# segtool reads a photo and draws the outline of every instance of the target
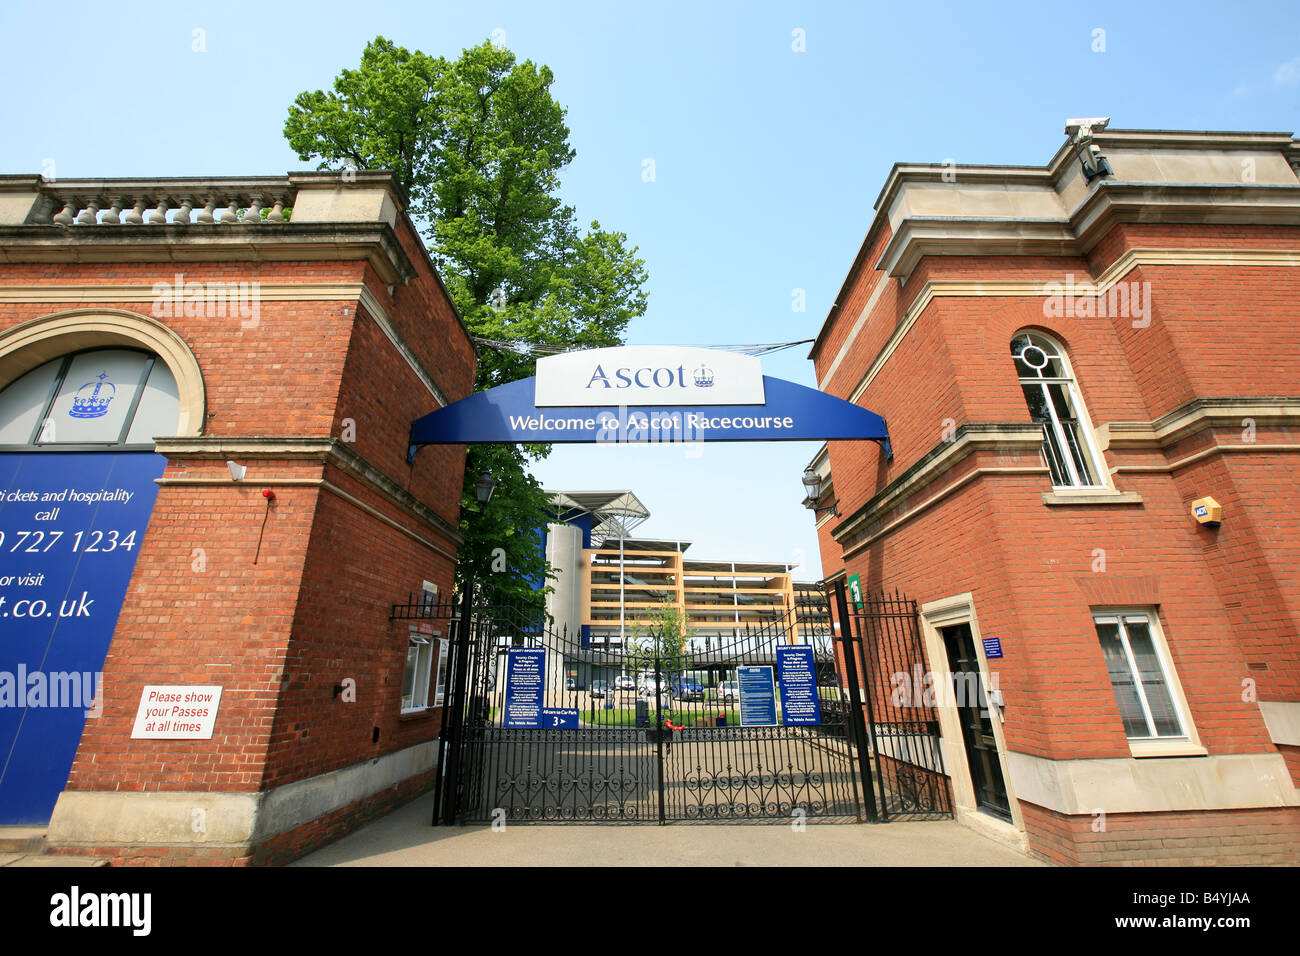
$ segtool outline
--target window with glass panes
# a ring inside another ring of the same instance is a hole
[[[133,349],[109,348],[78,352],[53,359],[24,374],[0,392],[0,446],[40,449],[153,447],[155,437],[175,434],[179,415],[179,401],[176,381],[165,363],[151,353]]]
[[[1173,695],[1166,666],[1161,657],[1150,616],[1146,613],[1095,615],[1094,620],[1115,697],[1129,739],[1184,737],[1186,732]]]
[[[408,653],[403,680],[401,710],[405,712],[425,709],[428,705],[428,694],[433,652],[433,645],[429,638],[412,629],[409,635]]]
[[[1086,487],[1103,485],[1098,476],[1101,472],[1084,423],[1079,396],[1062,351],[1048,337],[1021,332],[1012,340],[1011,349],[1023,394],[1033,420],[1041,424],[1044,434],[1042,456],[1050,471],[1053,485],[1059,487]]]

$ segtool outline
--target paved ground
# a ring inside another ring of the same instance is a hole
[[[659,826],[511,825],[496,833],[489,827],[431,828],[432,798],[428,794],[335,843],[292,864],[296,866],[932,866],[1044,866],[954,821],[892,823],[887,825],[809,824],[803,832],[794,832],[790,826],[757,824],[715,825],[688,823]]]

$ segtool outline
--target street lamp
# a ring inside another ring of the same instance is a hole
[[[839,516],[837,499],[825,506],[818,507],[817,502],[821,495],[823,482],[820,476],[813,467],[809,466],[805,470],[802,478],[807,494],[802,503],[806,507],[814,511],[814,516],[816,520],[821,514],[829,511],[834,516]]]
[[[490,500],[498,484],[489,472],[484,471],[476,483],[475,487],[476,497],[480,505],[486,505]]]

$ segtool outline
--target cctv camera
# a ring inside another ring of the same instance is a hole
[[[1068,118],[1064,131],[1066,135],[1077,135],[1081,130],[1089,132],[1105,129],[1109,125],[1110,117]]]

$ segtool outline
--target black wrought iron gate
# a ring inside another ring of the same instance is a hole
[[[708,636],[674,640],[668,630],[630,630],[620,639],[597,644],[506,607],[478,608],[463,629],[460,614],[450,621],[447,703],[434,822],[553,822],[664,823],[695,820],[788,822],[805,818],[841,822],[886,819],[906,805],[914,813],[936,802],[906,786],[892,763],[888,787],[877,780],[886,761],[899,755],[880,743],[869,705],[877,695],[862,688],[853,668],[874,682],[880,660],[861,651],[862,622],[833,611],[823,589],[800,589],[795,607],[774,612],[761,626],[740,625]],[[777,678],[777,647],[811,647],[820,720],[815,723],[788,723]],[[775,722],[742,711],[738,679],[764,676],[753,668],[772,668]],[[512,659],[520,669],[516,689],[533,680],[537,692],[510,699],[506,692]],[[925,795],[936,792],[937,781],[928,779],[920,786]],[[946,800],[931,812],[947,814]]]

